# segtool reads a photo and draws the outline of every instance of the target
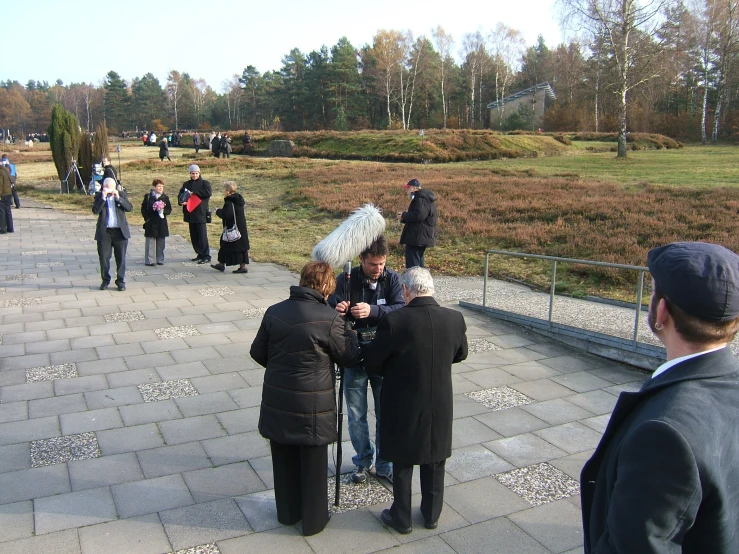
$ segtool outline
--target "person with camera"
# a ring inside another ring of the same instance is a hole
[[[118,190],[116,180],[107,177],[103,182],[103,188],[95,194],[91,212],[98,215],[95,239],[97,241],[102,281],[99,290],[105,290],[109,285],[111,279],[110,274],[110,257],[113,252],[116,262],[117,277],[115,282],[119,291],[125,291],[126,255],[128,240],[131,236],[125,213],[132,211],[133,207],[128,198],[125,190]]]
[[[8,168],[5,164],[0,164],[0,234],[5,234],[9,232],[14,232],[12,213],[11,206],[13,201],[11,181],[10,173]]]
[[[17,173],[16,166],[9,161],[7,154],[3,154],[1,160],[0,158],[0,163],[9,171],[12,191],[13,200],[16,208],[19,209],[21,206],[20,199],[15,187],[17,178]]]
[[[405,246],[405,254],[406,268],[417,266],[425,267],[424,253],[427,247],[434,247],[437,233],[437,222],[438,218],[436,204],[436,196],[430,190],[422,190],[420,182],[416,179],[411,179],[404,187],[411,201],[406,212],[397,212],[397,220],[404,225],[399,242]]]
[[[109,157],[104,156],[101,161],[103,168],[103,172],[102,179],[103,183],[107,178],[112,178],[118,185],[118,178],[114,168],[111,162]]]
[[[381,234],[359,255],[360,265],[352,269],[350,274],[349,291],[346,290],[346,277],[343,272],[336,278],[336,291],[327,301],[339,314],[351,316],[361,346],[369,343],[380,320],[384,315],[405,305],[398,273],[386,267],[386,259],[389,252],[387,239]],[[382,376],[375,374],[368,374],[361,364],[345,368],[343,387],[347,406],[349,435],[356,454],[352,459],[356,468],[351,478],[354,483],[365,482],[375,457],[376,476],[393,481],[393,469],[391,463],[375,455],[379,448],[380,399],[382,386]],[[376,418],[375,441],[376,449],[372,446],[367,418],[368,412],[368,383],[372,390]]]
[[[191,242],[196,253],[196,257],[192,260],[202,264],[210,263],[211,259],[207,233],[207,223],[209,199],[212,195],[212,190],[210,182],[202,178],[198,164],[189,166],[190,179],[183,184],[178,194],[178,204],[183,207],[183,219],[189,226]],[[191,195],[198,197],[201,202],[189,212],[186,199]],[[189,196],[186,191],[190,192]]]

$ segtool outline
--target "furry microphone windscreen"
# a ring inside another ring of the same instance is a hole
[[[352,260],[371,244],[373,240],[383,233],[385,229],[385,220],[379,208],[369,203],[357,209],[333,231],[315,246],[312,253],[312,260],[325,262],[334,267],[342,266],[346,262]]]

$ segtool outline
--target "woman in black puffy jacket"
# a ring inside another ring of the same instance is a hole
[[[343,317],[326,304],[326,299],[335,289],[335,276],[330,266],[323,262],[310,262],[302,269],[299,286],[290,287],[290,298],[267,309],[250,351],[251,358],[266,368],[264,379],[259,425],[259,431],[271,444],[277,512],[279,523],[293,525],[302,519],[302,531],[305,536],[313,535],[323,530],[330,516],[327,510],[328,490],[327,480],[328,444],[337,440],[334,363],[344,367],[356,365],[359,359],[359,349],[355,332],[347,328]]]

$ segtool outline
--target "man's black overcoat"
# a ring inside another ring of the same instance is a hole
[[[655,378],[647,381],[638,393],[622,393],[602,439],[592,458],[585,465],[581,474],[581,499],[586,553],[656,553],[735,554],[739,551],[739,362],[728,347],[677,364]]]
[[[186,188],[194,195],[200,197],[202,201],[192,212],[188,212],[183,204],[183,218],[185,223],[206,223],[209,201],[209,199],[212,195],[212,190],[210,182],[199,176],[197,180],[189,180],[183,183],[182,187],[178,193],[178,197]]]
[[[416,297],[405,307],[386,314],[379,322],[376,337],[365,351],[365,363],[368,371],[374,371],[384,376],[381,397],[380,446],[379,457],[400,464],[418,465],[441,461],[451,456],[453,405],[453,393],[450,366],[467,358],[466,326],[462,315],[457,311],[440,307],[432,297]]]

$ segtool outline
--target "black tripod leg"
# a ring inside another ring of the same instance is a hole
[[[334,504],[337,508],[340,504],[340,484],[342,460],[343,455],[342,448],[343,422],[343,388],[344,368],[339,368],[339,393],[337,417],[338,421],[337,438],[337,455],[336,470],[335,499]]]

